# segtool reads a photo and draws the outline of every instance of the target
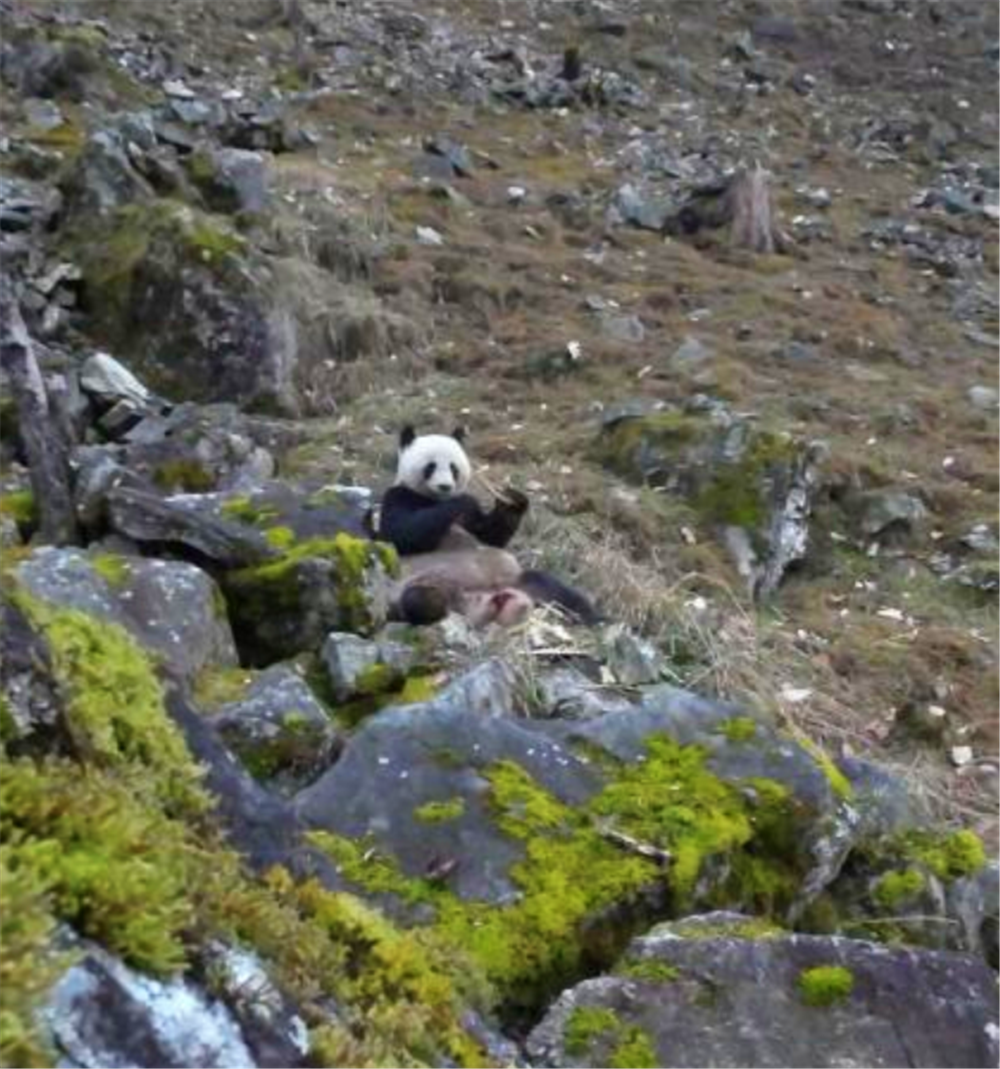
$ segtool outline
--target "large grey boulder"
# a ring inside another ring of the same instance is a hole
[[[236,665],[236,648],[218,588],[210,576],[192,564],[42,546],[12,569],[16,581],[28,594],[42,602],[78,611],[122,625],[148,650],[158,655],[172,672],[183,678],[191,678],[208,665]]]
[[[524,871],[525,849],[540,856],[551,834],[593,851],[593,864],[626,865],[642,858],[674,857],[664,872],[653,859],[633,873],[635,885],[596,895],[602,910],[623,905],[639,887],[659,888],[645,903],[661,910],[668,895],[679,905],[714,898],[780,914],[797,912],[834,877],[853,840],[855,817],[841,785],[809,752],[763,723],[671,687],[652,687],[641,701],[579,722],[520,718],[515,678],[500,661],[460,678],[431,702],[387,709],[368,718],[348,742],[338,763],[294,800],[305,825],[369,845],[392,860],[405,878],[420,879],[434,857],[455,861],[447,886],[459,899],[504,905],[531,894]],[[550,811],[552,821],[535,828],[530,814]],[[512,817],[506,810],[512,795],[517,815],[523,802],[529,815]],[[476,689],[493,701],[471,700]]]
[[[527,1046],[534,1063],[556,1067],[609,1065],[775,1067],[798,1066],[995,1066],[999,1055],[995,975],[980,961],[965,955],[898,948],[835,937],[769,932],[758,921],[732,914],[716,914],[660,925],[633,942],[612,975],[587,980],[564,993],[530,1035]]]

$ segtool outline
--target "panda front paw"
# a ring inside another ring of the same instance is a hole
[[[512,512],[519,514],[525,513],[529,507],[529,498],[519,490],[508,487],[502,490],[499,496],[498,504]]]

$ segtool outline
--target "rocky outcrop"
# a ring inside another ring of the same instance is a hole
[[[612,412],[607,417],[593,452],[609,469],[634,482],[664,489],[687,499],[708,528],[717,531],[754,596],[763,600],[773,594],[790,566],[804,559],[808,550],[810,515],[819,488],[825,449],[821,443],[796,441],[793,437],[759,427],[730,413],[725,405],[710,403],[685,410]]]
[[[528,1039],[528,1052],[537,1064],[560,1066],[685,1064],[690,1066],[893,1065],[991,1066],[998,1056],[993,974],[981,961],[960,955],[901,949],[839,938],[783,933],[737,914],[716,913],[658,926],[632,943],[610,975],[588,980],[563,994]]]

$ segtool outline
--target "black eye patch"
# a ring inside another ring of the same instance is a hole
[[[450,466],[455,483],[457,484],[459,480],[459,473],[458,468],[456,464],[452,463]]]
[[[435,462],[430,462],[423,468],[423,475],[424,481],[428,481],[432,478],[437,466]]]

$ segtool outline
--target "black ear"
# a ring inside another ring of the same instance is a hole
[[[460,443],[464,442],[466,431],[463,426],[457,426],[452,433],[452,437]]]
[[[416,434],[412,425],[407,424],[403,427],[400,435],[399,444],[401,450],[404,450],[410,446],[416,438]]]

